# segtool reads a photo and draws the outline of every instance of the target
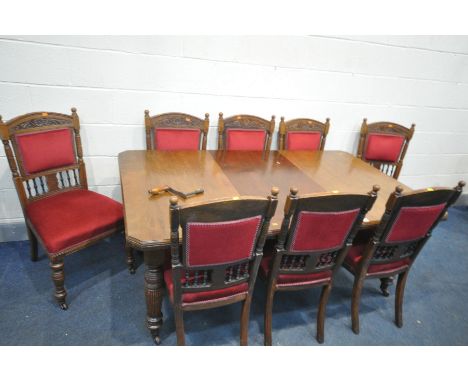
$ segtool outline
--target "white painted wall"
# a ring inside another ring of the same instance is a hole
[[[416,132],[409,148],[400,180],[415,189],[432,185],[454,186],[459,179],[468,180],[468,37],[434,36],[234,37],[159,36],[155,37],[65,36],[1,36],[0,41],[0,112],[5,120],[30,111],[54,111],[68,113],[72,106],[77,107],[82,127],[82,136],[90,188],[121,200],[117,156],[120,151],[145,148],[143,109],[149,109],[153,113],[180,111],[200,116],[209,111],[211,118],[208,148],[216,148],[216,128],[218,112],[222,111],[226,116],[239,113],[255,114],[269,119],[272,114],[288,118],[308,117],[320,120],[331,117],[331,128],[326,148],[356,152],[359,128],[363,117],[367,117],[369,121],[388,120],[408,126],[416,122]],[[0,224],[22,221],[22,214],[3,149],[0,153]]]

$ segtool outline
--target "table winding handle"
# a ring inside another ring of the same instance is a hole
[[[197,189],[193,191],[185,194],[185,196],[186,198],[200,194],[204,193],[204,189]]]
[[[197,189],[193,191],[186,193],[176,190],[171,187],[167,185],[163,186],[161,186],[148,190],[149,195],[157,195],[164,192],[168,192],[172,194],[180,197],[184,199],[186,199],[193,196],[204,193],[204,189]]]
[[[151,195],[156,195],[169,190],[169,186],[168,185],[165,185],[163,186],[156,187],[147,191]]]

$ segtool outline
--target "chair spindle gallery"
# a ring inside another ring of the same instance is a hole
[[[209,114],[205,113],[205,120],[191,115],[182,113],[166,113],[153,116],[149,116],[149,111],[145,109],[145,120],[146,142],[147,150],[155,149],[156,150],[201,150],[206,150],[207,140],[207,135],[209,127]]]
[[[330,121],[328,117],[324,123],[311,119],[304,118],[285,121],[284,117],[281,117],[278,134],[278,146],[279,150],[300,150],[323,151],[325,146],[326,139],[330,125]]]
[[[186,206],[179,206],[177,197],[170,198],[171,250],[171,267],[165,270],[164,277],[174,311],[178,345],[185,345],[183,311],[214,308],[242,301],[240,341],[240,345],[247,345],[249,314],[253,290],[264,247],[270,221],[276,210],[278,189],[274,187],[269,198],[238,197]],[[179,227],[182,227],[182,251],[180,251],[179,234]]]
[[[250,115],[237,115],[224,119],[223,113],[219,113],[218,128],[218,150],[228,150],[226,151],[237,150],[270,151],[272,135],[275,127],[275,115],[269,121],[259,117]]]
[[[466,183],[461,180],[454,189],[444,188],[432,188],[414,191],[403,194],[400,185],[390,196],[386,205],[386,210],[372,238],[367,244],[353,246],[342,265],[354,275],[354,282],[352,296],[352,329],[357,335],[359,332],[359,306],[364,280],[368,278],[386,278],[398,275],[395,299],[395,322],[398,327],[403,327],[402,310],[404,289],[409,272],[415,260],[430,237],[432,232],[447,210],[458,199]]]
[[[297,188],[291,188],[284,210],[284,217],[274,253],[262,259],[260,271],[262,276],[268,280],[267,293],[265,312],[264,341],[265,345],[272,345],[272,314],[274,294],[278,291],[292,291],[318,287],[322,287],[319,307],[317,317],[317,331],[316,338],[319,343],[324,343],[324,327],[326,306],[332,286],[334,275],[341,265],[366,214],[373,205],[380,187],[375,185],[368,194],[351,194],[321,193],[297,197]]]
[[[409,143],[413,136],[415,129],[415,124],[412,124],[411,128],[407,128],[398,124],[390,122],[377,122],[368,124],[366,119],[364,119],[361,128],[357,157],[367,162],[387,175],[392,177],[398,179],[408,147]]]
[[[68,309],[66,298],[67,294],[64,284],[64,261],[65,257],[123,229],[123,209],[121,204],[107,197],[89,190],[88,186],[80,136],[80,124],[76,109],[72,108],[72,115],[47,112],[40,112],[23,115],[4,122],[0,119],[0,132],[4,147],[24,216],[31,248],[31,260],[36,261],[38,257],[38,241],[43,245],[50,260],[53,281],[55,285],[55,297],[62,309]]]

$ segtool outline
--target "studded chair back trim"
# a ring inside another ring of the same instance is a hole
[[[353,224],[356,219],[360,209],[356,209],[338,212],[324,212],[302,211],[298,214],[296,223],[287,246],[290,252],[310,252],[320,250],[330,250],[342,247],[345,240],[351,229]]]
[[[205,223],[207,222],[188,222],[185,228],[186,235],[185,246],[185,259],[184,263],[189,267],[195,266],[207,267],[224,264],[228,264],[244,260],[245,261],[251,258],[253,254],[255,243],[258,237],[260,226],[262,222],[262,216],[259,215],[249,218],[228,221]]]

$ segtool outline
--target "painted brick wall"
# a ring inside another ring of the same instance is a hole
[[[460,179],[468,180],[468,37],[434,36],[398,36],[216,37],[179,36],[129,37],[103,36],[0,36],[0,112],[5,120],[30,111],[54,111],[68,113],[72,106],[77,107],[82,126],[82,136],[90,188],[120,201],[120,192],[117,154],[126,149],[144,149],[143,110],[148,108],[153,114],[171,111],[179,111],[201,116],[207,111],[212,116],[207,148],[216,148],[216,128],[218,112],[223,111],[225,116],[240,113],[256,114],[269,120],[272,114],[289,118],[306,117],[322,120],[331,117],[331,128],[326,148],[356,152],[359,129],[363,116],[370,121],[389,120],[408,126],[416,122],[416,132],[408,152],[401,176],[403,182],[414,188],[436,185],[453,186]],[[22,214],[3,149],[0,153],[0,224],[22,222]],[[276,149],[276,136],[272,145]]]

